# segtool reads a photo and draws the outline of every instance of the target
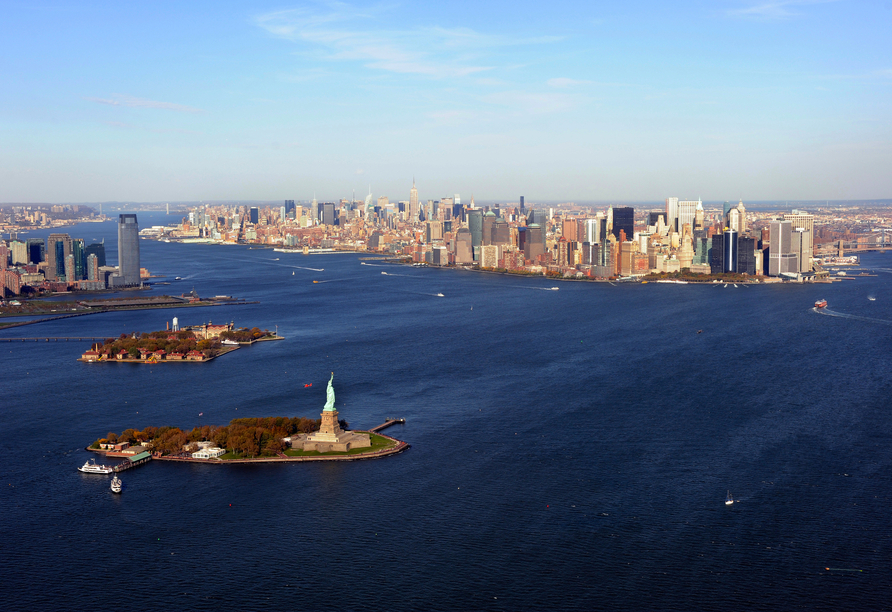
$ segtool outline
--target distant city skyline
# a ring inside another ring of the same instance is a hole
[[[332,201],[360,192],[407,201],[414,175],[421,203],[459,193],[483,201],[554,201],[658,202],[667,197],[754,201],[879,199],[892,196],[892,64],[886,42],[892,4],[809,0],[730,0],[710,4],[641,2],[631,6],[573,2],[555,5],[455,2],[439,6],[320,2],[236,7],[206,3],[103,7],[63,1],[48,5],[17,4],[6,8],[0,28],[6,71],[0,105],[0,202],[200,201],[274,201],[310,197]]]

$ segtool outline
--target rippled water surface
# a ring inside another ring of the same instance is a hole
[[[160,329],[175,315],[183,325],[209,320],[278,329],[286,341],[254,345],[207,364],[85,364],[74,361],[89,343],[0,343],[0,474],[0,570],[4,609],[38,610],[54,608],[392,610],[691,610],[888,609],[890,605],[890,340],[892,317],[892,255],[866,255],[862,261],[878,275],[827,285],[745,287],[587,284],[362,263],[356,255],[292,255],[239,247],[141,242],[143,265],[172,283],[151,293],[227,294],[261,302],[243,306],[102,314],[2,331],[0,337],[102,335]],[[106,432],[150,425],[224,424],[236,416],[317,416],[324,403],[324,383],[333,370],[339,411],[354,427],[371,427],[394,415],[408,420],[389,432],[413,445],[408,452],[387,459],[339,464],[213,466],[154,463],[124,473],[125,492],[111,495],[107,478],[75,471],[90,455],[81,449]],[[108,236],[114,249],[114,224],[71,228],[76,237]],[[829,300],[829,317],[810,307],[819,297]],[[142,227],[164,217],[139,214]],[[723,504],[729,488],[739,503]]]

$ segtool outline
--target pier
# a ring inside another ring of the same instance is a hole
[[[113,467],[113,472],[118,473],[146,463],[152,460],[152,455],[148,452],[143,452],[129,458],[124,462]]]
[[[387,417],[384,423],[368,430],[369,433],[378,433],[383,430],[393,425],[398,424],[405,424],[405,418],[393,418]]]

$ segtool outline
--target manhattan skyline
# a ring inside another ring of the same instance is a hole
[[[198,2],[185,7],[166,2],[149,8],[59,3],[9,6],[2,25],[6,86],[0,96],[0,202],[276,200],[316,194],[320,201],[344,198],[351,189],[405,200],[414,174],[422,200],[458,193],[487,202],[526,195],[528,201],[657,201],[673,193],[713,200],[887,199],[892,181],[885,170],[892,159],[889,94],[892,66],[884,36],[892,5],[865,6],[846,1],[695,2],[671,7],[645,2],[630,7],[569,3],[554,6],[456,3],[437,7],[359,3],[252,4],[247,8]]]

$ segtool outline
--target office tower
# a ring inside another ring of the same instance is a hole
[[[666,199],[666,213],[665,220],[670,232],[677,231],[677,224],[676,222],[678,214],[678,197],[671,197]]]
[[[738,272],[737,268],[738,260],[738,236],[737,231],[729,230],[723,233],[723,272]]]
[[[539,224],[535,223],[527,226],[527,232],[526,243],[524,247],[524,253],[525,259],[535,261],[537,257],[545,253],[545,233]]]
[[[792,235],[793,225],[791,221],[785,220],[774,220],[770,222],[769,276],[778,276],[783,273],[798,273],[800,268],[797,254],[792,251]]]
[[[104,243],[93,243],[87,246],[85,250],[86,255],[89,256],[91,253],[97,257],[98,265],[101,267],[106,266],[106,252]]]
[[[65,280],[65,264],[66,258],[71,252],[71,237],[67,234],[58,234],[54,233],[49,235],[46,240],[46,260],[48,264],[45,273],[46,279],[51,281],[60,280]]]
[[[510,228],[507,222],[503,219],[497,218],[492,226],[492,231],[491,244],[502,245],[507,245],[510,241]]]
[[[99,280],[99,268],[98,257],[94,254],[90,253],[86,258],[87,266],[87,280],[91,281],[95,281]]]
[[[455,263],[460,264],[473,263],[473,250],[471,233],[468,228],[461,228],[456,232],[455,241]]]
[[[561,224],[561,235],[568,241],[577,241],[577,222],[575,218],[563,218]]]
[[[468,224],[471,235],[473,252],[475,261],[479,260],[479,249],[483,244],[483,211],[480,209],[470,210],[468,214]]]
[[[584,228],[583,241],[592,244],[600,242],[600,224],[597,218],[584,219]]]
[[[84,280],[86,273],[86,256],[84,243],[84,239],[72,239],[72,252],[74,267],[74,277],[67,280]]]
[[[755,254],[756,246],[756,242],[755,238],[744,236],[738,236],[737,263],[737,272],[750,275],[756,275],[756,259]]]
[[[249,212],[250,222],[255,225],[259,223],[259,209],[256,207],[250,207]]]
[[[419,209],[418,192],[415,184],[415,180],[413,176],[413,184],[410,191],[409,210],[409,220],[412,224],[418,221],[419,213]]]
[[[727,219],[728,214],[731,208],[730,202],[726,201],[723,204],[723,214],[722,218],[723,222],[724,223]]]
[[[694,225],[694,230],[702,230],[704,223],[704,210],[702,206],[702,202],[700,202],[695,212]]]
[[[460,205],[461,203],[461,199],[460,194],[454,194],[454,197],[452,198],[452,202],[449,206],[456,205]]]
[[[693,230],[697,208],[702,207],[702,203],[699,199],[696,201],[677,201],[677,223],[675,231],[681,233],[685,224],[690,224]]]
[[[75,271],[75,259],[73,254],[70,254],[65,257],[65,278],[68,283],[78,280]]]
[[[801,238],[799,265],[799,272],[809,272],[812,268],[813,247],[814,233],[814,217],[805,211],[797,210],[791,212],[783,215],[783,220],[791,222],[793,230],[803,230]],[[771,243],[773,247],[773,238]]]
[[[488,245],[492,244],[493,229],[496,219],[496,215],[492,211],[488,211],[483,215],[482,226],[482,245]]]
[[[320,218],[323,225],[327,225],[331,226],[335,225],[335,203],[323,203],[319,205],[321,210]]]
[[[426,232],[425,241],[428,245],[435,241],[443,241],[443,227],[441,222],[437,221],[430,221],[426,223]]]
[[[648,212],[647,225],[650,226],[655,226],[658,224],[658,220],[662,217],[664,225],[666,224],[666,212]]]
[[[708,257],[710,268],[710,272],[713,274],[719,274],[724,272],[724,234],[716,234],[711,239],[711,247],[708,253]]]
[[[736,207],[739,212],[740,217],[739,222],[739,228],[738,230],[741,234],[747,232],[746,217],[746,209],[741,200]]]
[[[28,264],[28,252],[26,243],[18,240],[14,240],[9,243],[10,257],[10,261],[13,266],[20,264]],[[4,263],[3,258],[0,258],[0,264]]]
[[[291,212],[295,210],[295,201],[293,200],[285,200],[285,213],[286,215]]]
[[[139,233],[137,214],[120,214],[118,225],[118,273],[112,276],[112,286],[135,286],[141,284],[140,271]]]
[[[627,242],[633,239],[634,233],[634,209],[631,207],[612,207],[613,222],[612,235],[619,241],[620,231],[624,231]]]
[[[33,264],[37,264],[46,260],[45,252],[46,245],[43,239],[33,238],[27,240],[28,260]]]
[[[523,214],[525,213],[525,200],[524,196],[520,196],[520,204],[519,209],[520,207],[520,213]]]
[[[389,198],[386,196],[379,196],[377,200],[378,204],[378,206],[382,209],[383,209],[389,206]]]

